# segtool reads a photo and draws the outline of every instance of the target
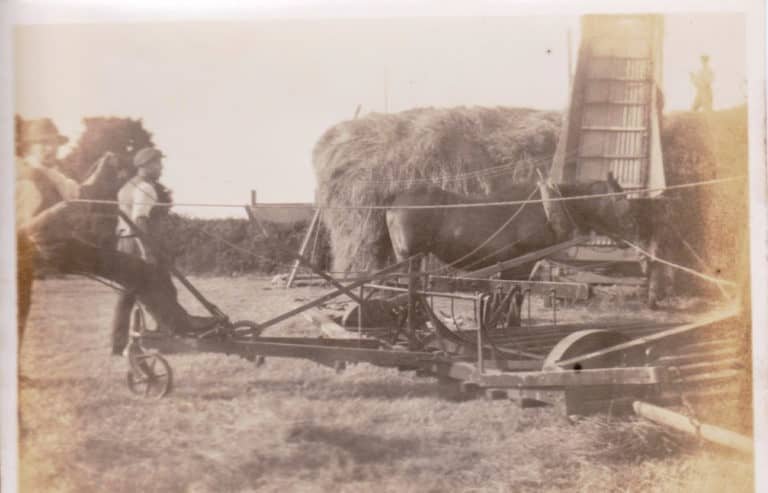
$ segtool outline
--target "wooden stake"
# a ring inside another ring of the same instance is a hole
[[[299,251],[299,257],[304,257],[307,248],[313,233],[317,225],[320,214],[320,208],[316,209],[306,233]],[[286,288],[290,288],[298,271],[301,262],[297,259],[294,263],[288,280],[286,284]]]

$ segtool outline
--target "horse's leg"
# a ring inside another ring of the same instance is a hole
[[[401,262],[407,259],[415,253],[409,248],[409,244],[402,216],[403,211],[387,211],[385,220],[390,242],[397,262]]]

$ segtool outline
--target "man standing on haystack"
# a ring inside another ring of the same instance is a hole
[[[713,105],[712,83],[714,78],[714,74],[709,65],[709,57],[702,54],[701,59],[702,66],[698,72],[690,74],[691,80],[696,89],[696,96],[692,108],[693,112],[701,110],[705,112],[711,112]]]

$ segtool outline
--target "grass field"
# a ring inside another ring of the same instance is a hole
[[[22,358],[22,372],[31,380],[21,388],[23,431],[21,443],[21,485],[24,492],[243,492],[247,491],[482,492],[554,491],[751,492],[753,471],[751,460],[689,441],[641,421],[594,417],[573,424],[549,410],[521,410],[509,402],[479,400],[456,402],[443,399],[433,381],[361,363],[338,375],[330,369],[300,360],[270,360],[260,369],[238,358],[206,354],[169,356],[176,378],[175,392],[162,401],[145,401],[132,397],[125,385],[126,362],[110,355],[109,324],[116,295],[106,287],[86,280],[47,280],[35,284],[34,303]],[[234,318],[263,320],[327,290],[327,288],[272,289],[266,281],[243,278],[196,279],[197,286]],[[631,302],[613,302],[563,311],[561,317],[584,321],[605,317],[620,318]],[[315,333],[300,316],[273,328],[272,334],[308,335]],[[686,314],[667,312],[653,316],[668,319]],[[185,296],[187,307],[195,304]]]

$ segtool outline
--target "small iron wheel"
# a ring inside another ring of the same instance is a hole
[[[149,353],[141,351],[141,353],[135,352],[129,355],[130,370],[128,372],[126,377],[129,390],[134,394],[144,398],[159,399],[171,392],[173,384],[173,375],[171,367],[165,358],[156,352]]]

